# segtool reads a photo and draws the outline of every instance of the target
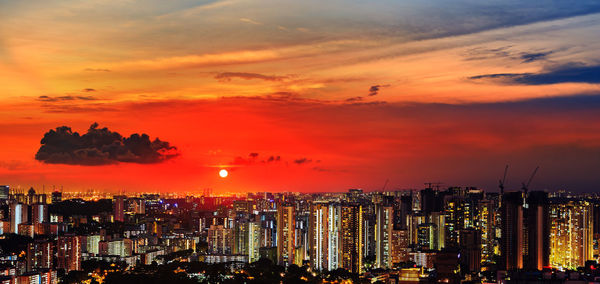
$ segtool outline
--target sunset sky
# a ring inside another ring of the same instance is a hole
[[[389,178],[387,189],[422,188],[424,182],[442,182],[446,185],[473,186],[495,191],[506,164],[510,164],[506,188],[518,189],[537,165],[541,167],[531,189],[595,191],[600,190],[600,1],[435,0],[319,1],[226,0],[208,1],[102,1],[0,1],[0,183],[22,188],[63,187],[69,191],[89,189],[116,191],[198,192],[211,187],[214,193],[260,191],[344,191],[351,187],[379,191]],[[44,133],[65,125],[83,136],[93,123],[126,137],[137,132],[169,143],[171,155],[149,158],[129,154],[95,163],[69,155],[69,161],[36,159]],[[222,168],[229,170],[228,178],[218,176]]]

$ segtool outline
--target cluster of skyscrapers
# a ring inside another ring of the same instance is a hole
[[[31,189],[25,194],[1,186],[0,193],[2,203],[0,227],[3,239],[14,234],[29,237],[24,252],[3,252],[0,261],[9,270],[0,277],[0,283],[13,283],[23,276],[49,279],[43,283],[55,283],[56,279],[67,272],[81,270],[83,261],[95,260],[124,262],[131,266],[164,263],[174,253],[186,261],[202,261],[206,263],[249,263],[265,258],[285,267],[293,265],[306,266],[316,273],[339,269],[391,283],[406,283],[430,281],[454,282],[467,281],[498,282],[522,279],[524,272],[532,272],[536,279],[566,280],[588,276],[580,269],[594,266],[600,254],[598,243],[600,235],[600,200],[590,195],[574,195],[564,192],[549,193],[541,191],[486,192],[479,189],[452,187],[442,190],[430,183],[424,190],[370,192],[354,189],[341,193],[250,193],[244,196],[163,198],[156,194],[132,196],[116,195],[110,200],[61,200],[60,192],[53,192],[50,200]],[[70,210],[78,205],[95,210]],[[564,271],[578,272],[563,276]]]

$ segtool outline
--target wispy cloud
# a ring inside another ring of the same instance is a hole
[[[111,72],[111,70],[102,68],[87,68],[85,69],[84,70],[84,71],[91,72]]]
[[[520,57],[521,57],[523,63],[528,63],[536,61],[543,60],[547,59],[548,55],[552,54],[554,52],[550,51],[546,51],[548,52],[540,52],[526,53],[522,53]]]
[[[224,81],[229,81],[233,78],[238,78],[248,80],[257,79],[269,81],[281,81],[288,78],[288,76],[266,75],[257,73],[235,72],[222,72],[224,73],[219,73],[213,78]]]
[[[85,101],[89,101],[98,100],[96,97],[90,96],[75,96],[71,95],[63,96],[57,96],[51,97],[53,96],[41,95],[43,96],[39,96],[37,100],[45,102],[51,102],[70,101],[81,100]]]
[[[240,18],[241,23],[242,22],[251,24],[256,25],[263,25],[263,23],[247,18]]]

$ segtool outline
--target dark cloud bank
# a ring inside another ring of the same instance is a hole
[[[157,138],[152,141],[147,134],[133,134],[128,137],[123,137],[119,133],[111,131],[107,128],[98,128],[98,123],[93,123],[86,133],[81,135],[77,132],[73,132],[70,127],[62,126],[47,132],[42,139],[40,148],[35,156],[36,160],[46,163],[53,164],[87,165],[89,166],[115,164],[121,162],[138,163],[142,164],[159,163],[180,155],[179,154],[176,147],[172,146],[166,141],[162,141]]]
[[[504,73],[479,75],[470,77],[471,80],[492,80],[498,83],[507,84],[534,85],[539,85],[565,83],[587,83],[596,84],[600,83],[600,65],[586,66],[578,64],[568,64],[545,71],[541,73]]]

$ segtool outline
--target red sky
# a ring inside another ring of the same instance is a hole
[[[388,178],[388,189],[421,188],[424,182],[441,181],[447,185],[476,186],[494,190],[506,164],[510,164],[508,187],[517,188],[538,164],[541,168],[532,188],[595,191],[600,185],[600,80],[597,36],[600,26],[600,8],[588,3],[563,9],[539,11],[518,21],[474,12],[479,4],[463,2],[455,10],[441,11],[426,5],[377,2],[371,6],[328,4],[341,9],[323,14],[311,2],[297,4],[294,16],[263,3],[243,1],[219,1],[196,5],[185,1],[169,5],[158,2],[136,12],[124,12],[140,3],[107,4],[101,1],[49,3],[1,3],[0,48],[0,183],[18,187],[64,186],[65,190],[93,189],[115,191],[199,191],[210,187],[215,192],[275,191],[342,191],[349,188],[380,189]],[[158,164],[125,163],[97,166],[46,164],[34,159],[44,133],[63,124],[82,134],[95,122],[121,134],[145,133],[176,146],[181,155]],[[517,10],[494,2],[510,16]],[[219,178],[218,169],[228,168],[229,178]],[[472,22],[456,20],[463,12]],[[280,161],[266,162],[270,156],[280,156]]]

